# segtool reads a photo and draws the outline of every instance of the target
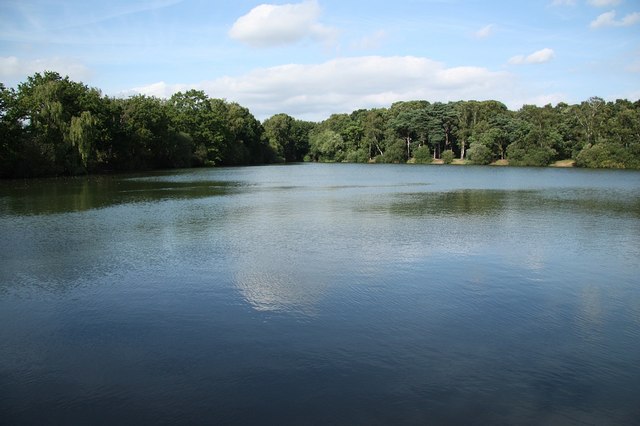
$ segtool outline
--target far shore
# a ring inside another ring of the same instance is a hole
[[[575,160],[569,159],[556,161],[547,167],[568,168],[575,167]],[[509,166],[509,159],[501,159],[493,162],[489,165],[493,166]],[[454,159],[451,164],[454,165],[467,165],[471,163],[468,160],[458,159]],[[430,164],[445,164],[443,159],[434,159]]]

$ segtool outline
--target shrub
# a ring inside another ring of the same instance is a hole
[[[429,146],[424,145],[422,146],[417,148],[414,152],[414,158],[416,163],[430,163],[432,160],[431,153],[428,147]]]
[[[471,164],[485,165],[490,164],[493,160],[493,156],[491,150],[486,146],[482,144],[476,143],[478,144],[472,144],[467,153],[467,158]]]
[[[449,150],[442,152],[441,159],[443,160],[444,164],[450,164],[452,163],[454,158],[454,154],[453,151]]]
[[[350,151],[346,156],[346,157],[345,161],[351,163],[367,163],[369,160],[369,156],[367,151],[363,149],[359,149],[355,151]]]
[[[594,145],[589,145],[580,151],[576,158],[576,164],[578,167],[597,168],[625,168],[630,160],[629,155],[623,147],[613,145],[601,144],[596,144]]]
[[[388,147],[382,156],[376,157],[376,162],[387,163],[403,163],[407,161],[406,156],[406,149],[403,141],[401,140]]]
[[[551,163],[556,155],[556,151],[551,148],[545,147],[532,147],[526,150],[521,148],[516,144],[511,144],[507,149],[507,156],[509,160],[509,164],[517,166],[539,166],[537,167],[547,166]]]

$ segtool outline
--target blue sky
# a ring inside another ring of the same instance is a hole
[[[203,90],[210,96],[239,102],[262,120],[282,111],[300,119],[323,120],[333,113],[350,112],[359,108],[385,107],[398,100],[423,99],[437,101],[496,99],[517,110],[524,104],[577,103],[591,97],[640,99],[640,0],[538,0],[524,1],[425,0],[365,1],[326,0],[252,1],[161,0],[96,2],[90,1],[1,0],[0,5],[0,81],[11,88],[37,71],[54,70],[96,88],[113,97],[140,93],[162,97],[193,88]]]

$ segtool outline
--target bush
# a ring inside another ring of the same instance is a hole
[[[369,160],[369,156],[367,151],[363,149],[357,149],[359,150],[347,152],[347,153],[345,161],[351,163],[367,163]]]
[[[431,153],[428,147],[429,146],[424,145],[422,146],[417,148],[414,152],[414,158],[416,163],[431,163],[432,159]]]
[[[449,150],[442,152],[441,159],[443,160],[444,164],[450,164],[452,163],[454,158],[454,154],[453,151]]]
[[[486,165],[490,164],[493,160],[493,156],[491,150],[486,146],[482,144],[472,144],[467,153],[467,158],[471,164]]]
[[[576,164],[578,167],[597,168],[625,168],[632,165],[626,163],[630,163],[632,159],[627,150],[619,146],[605,144],[599,143],[601,144],[589,145],[580,151],[576,158]]]
[[[507,149],[507,157],[509,161],[509,164],[516,166],[538,166],[536,167],[548,166],[553,160],[556,155],[556,151],[551,148],[545,147],[532,147],[526,150],[520,147],[516,144],[511,144]]]
[[[407,161],[406,156],[406,149],[404,143],[404,141],[400,140],[387,148],[383,155],[376,157],[376,162],[385,163],[404,163]]]

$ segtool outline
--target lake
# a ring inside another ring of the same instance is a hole
[[[17,425],[211,424],[346,425],[441,424],[638,424],[640,417],[640,171],[412,165],[297,164],[259,167],[183,170],[142,174],[0,182],[0,424]]]

